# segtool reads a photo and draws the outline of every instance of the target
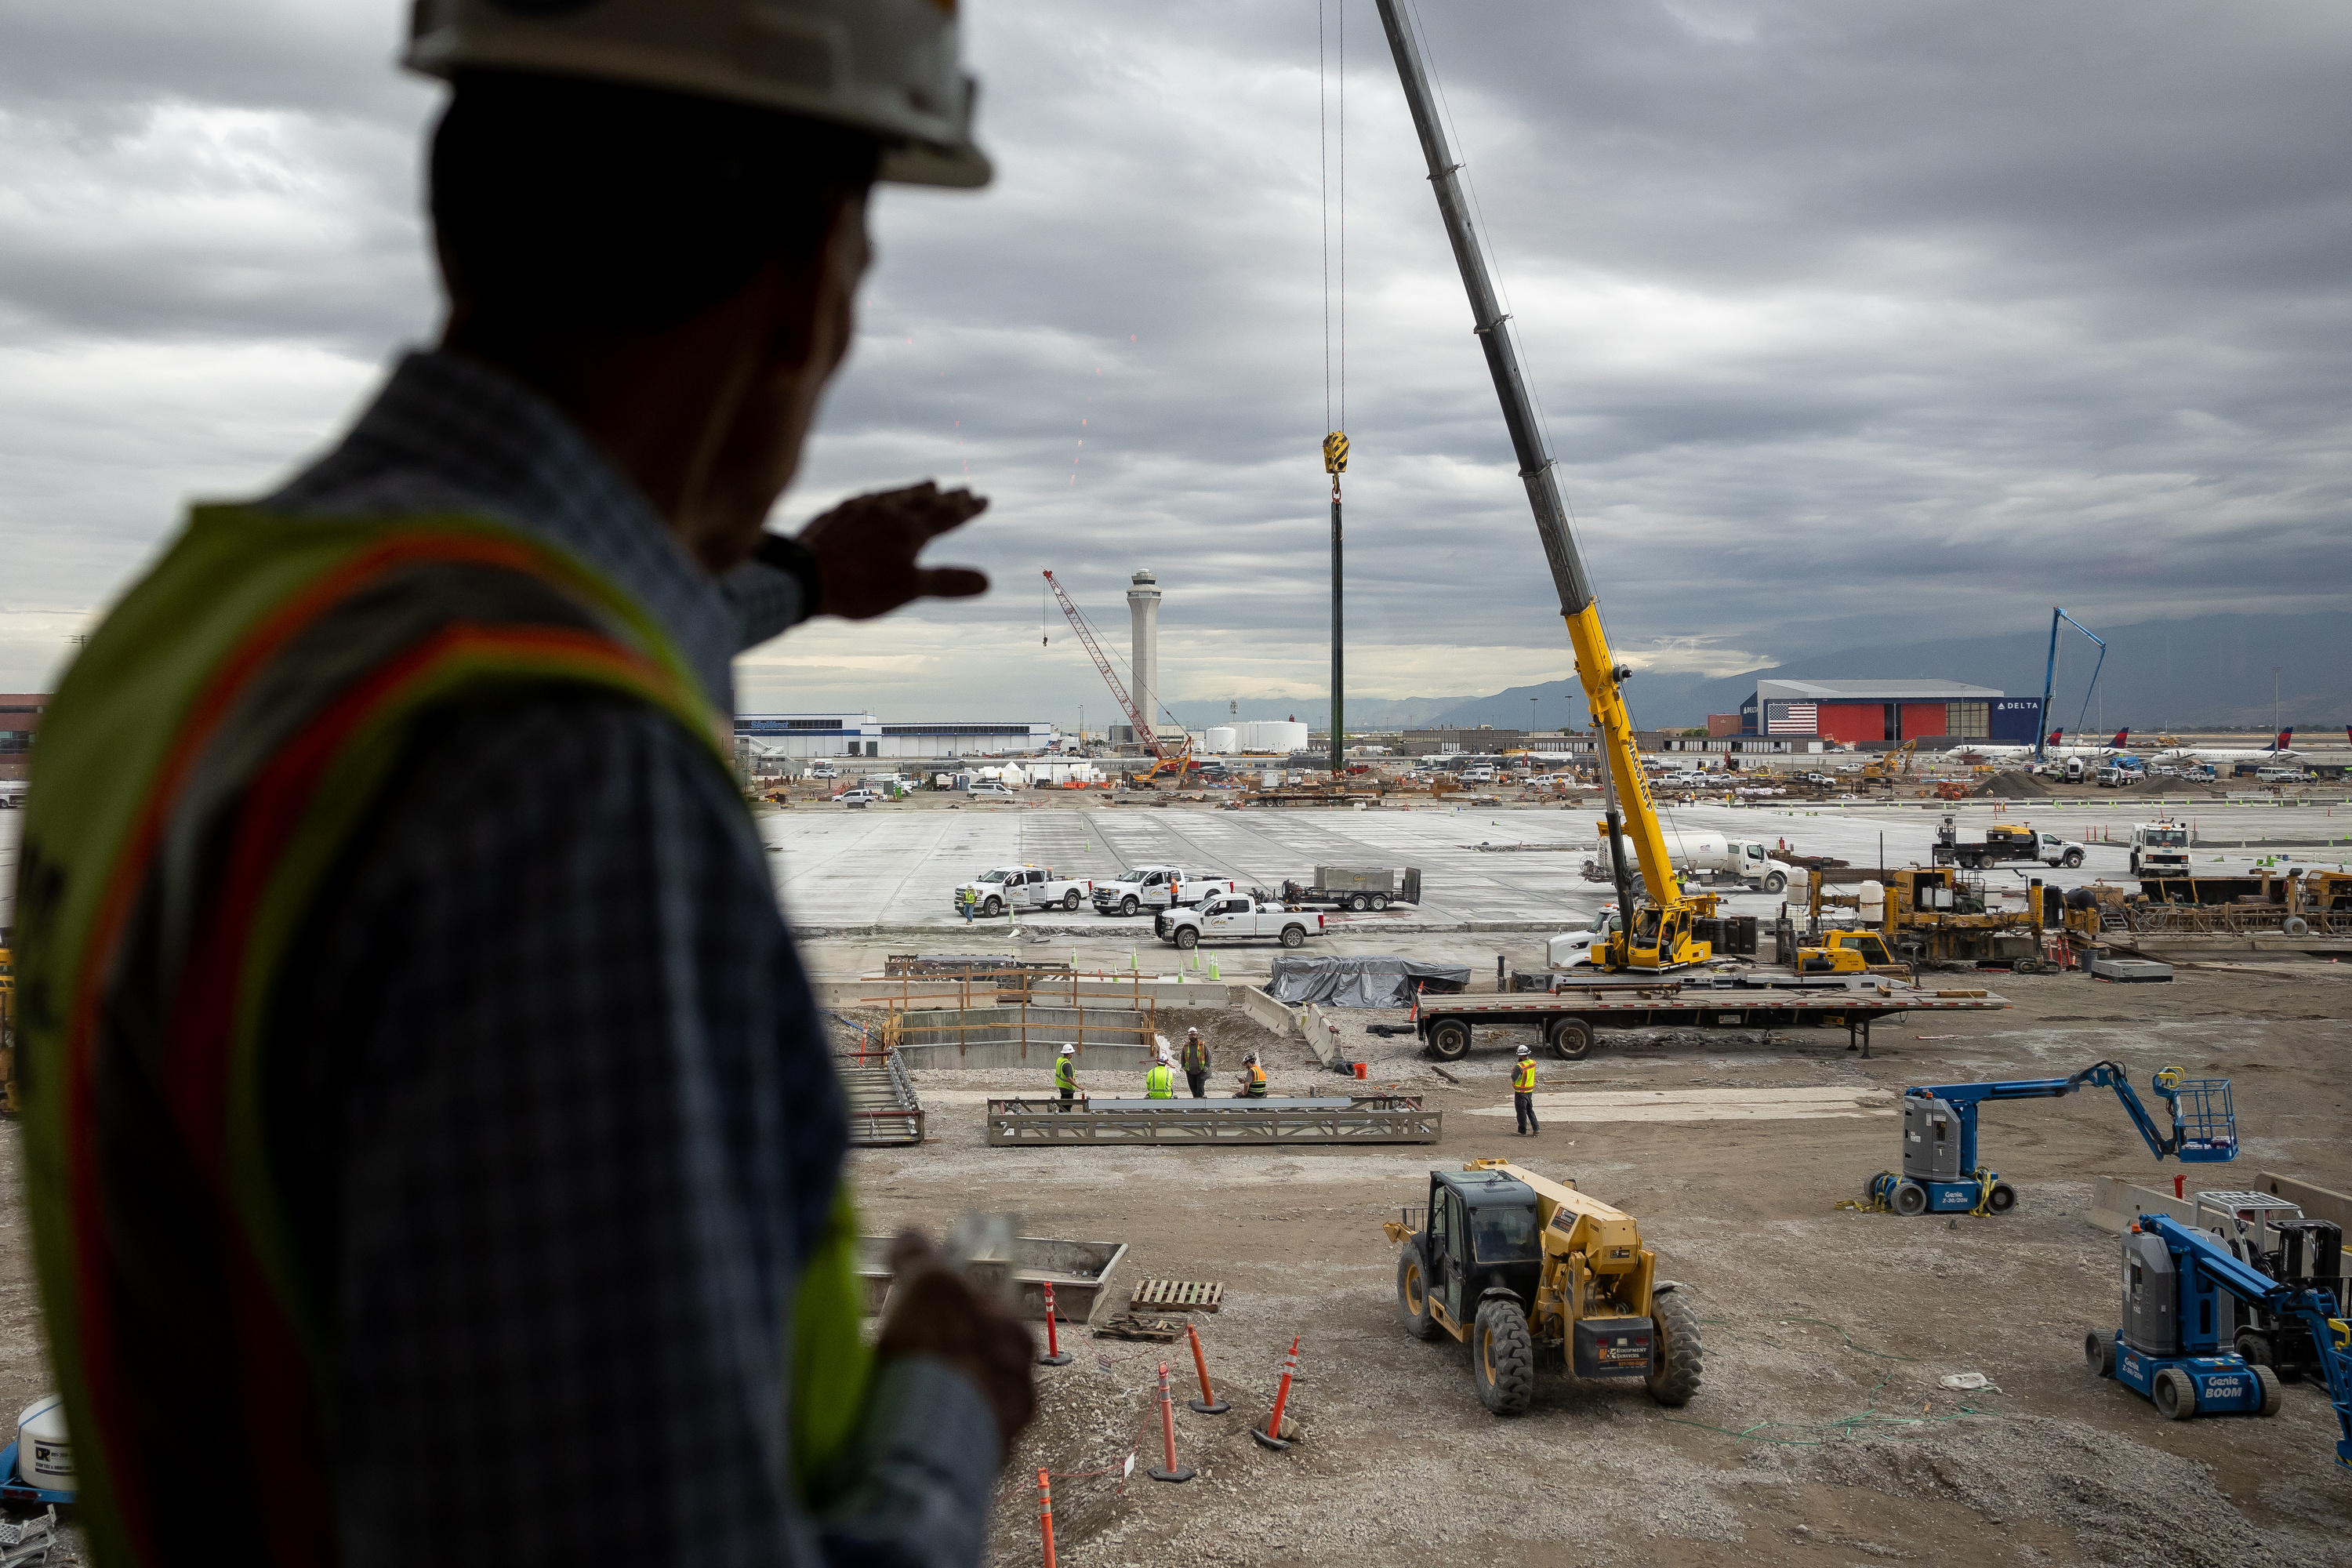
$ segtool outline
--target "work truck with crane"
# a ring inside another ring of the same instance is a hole
[[[1527,384],[1515,333],[1500,301],[1469,206],[1458,159],[1433,101],[1418,42],[1395,0],[1378,0],[1379,15],[1402,82],[1435,199],[1465,285],[1476,339],[1484,352],[1556,594],[1594,733],[1604,813],[1597,826],[1622,921],[1591,934],[1585,978],[1538,994],[1433,999],[1422,1008],[1418,1028],[1430,1052],[1447,1060],[1466,1053],[1480,1025],[1537,1028],[1558,1055],[1572,1059],[1591,1050],[1596,1029],[1612,1026],[1786,1027],[1801,1023],[1845,1027],[1852,1044],[1867,1054],[1870,1021],[1893,1012],[2006,1007],[2007,1002],[1974,987],[1929,992],[1877,974],[1701,973],[1727,936],[1717,894],[1685,890],[1653,802],[1623,687],[1633,672],[1611,649],[1596,595],[1574,540],[1556,468]]]

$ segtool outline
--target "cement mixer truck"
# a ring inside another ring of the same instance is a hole
[[[1800,877],[1794,867],[1771,858],[1770,847],[1759,842],[1728,839],[1722,834],[1664,830],[1663,837],[1673,865],[1679,871],[1703,882],[1734,881],[1752,890],[1778,895]],[[1610,882],[1615,879],[1605,832],[1593,857],[1585,862],[1582,874],[1587,881]]]

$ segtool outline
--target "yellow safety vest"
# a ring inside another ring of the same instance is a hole
[[[1252,1062],[1246,1068],[1245,1098],[1266,1098],[1268,1079],[1267,1076],[1262,1066]]]
[[[1058,1089],[1075,1090],[1077,1086],[1075,1074],[1075,1058],[1065,1057],[1057,1058],[1053,1076],[1054,1086]]]
[[[1165,1063],[1153,1065],[1147,1074],[1147,1099],[1173,1099],[1173,1071]]]
[[[1532,1057],[1517,1060],[1513,1079],[1513,1089],[1517,1092],[1531,1092],[1536,1086],[1536,1066]]]

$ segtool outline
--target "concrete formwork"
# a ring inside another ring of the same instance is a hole
[[[910,1068],[979,1068],[1050,1067],[1065,1044],[1076,1046],[1079,1063],[1089,1069],[1139,1069],[1149,1064],[1158,1047],[1154,1011],[1091,1007],[1040,1007],[1013,1005],[959,1009],[928,1008],[893,1012],[884,1032]]]

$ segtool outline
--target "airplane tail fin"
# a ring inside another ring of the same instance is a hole
[[[2126,746],[2130,731],[2127,725],[2117,731],[2110,744],[2112,749],[2122,749]]]
[[[2275,752],[2284,752],[2289,749],[2294,732],[2293,727],[2287,727],[2280,731],[2275,738],[2272,750]]]
[[[2062,743],[2064,731],[2062,726],[2049,732],[2045,744],[2053,746]]]

